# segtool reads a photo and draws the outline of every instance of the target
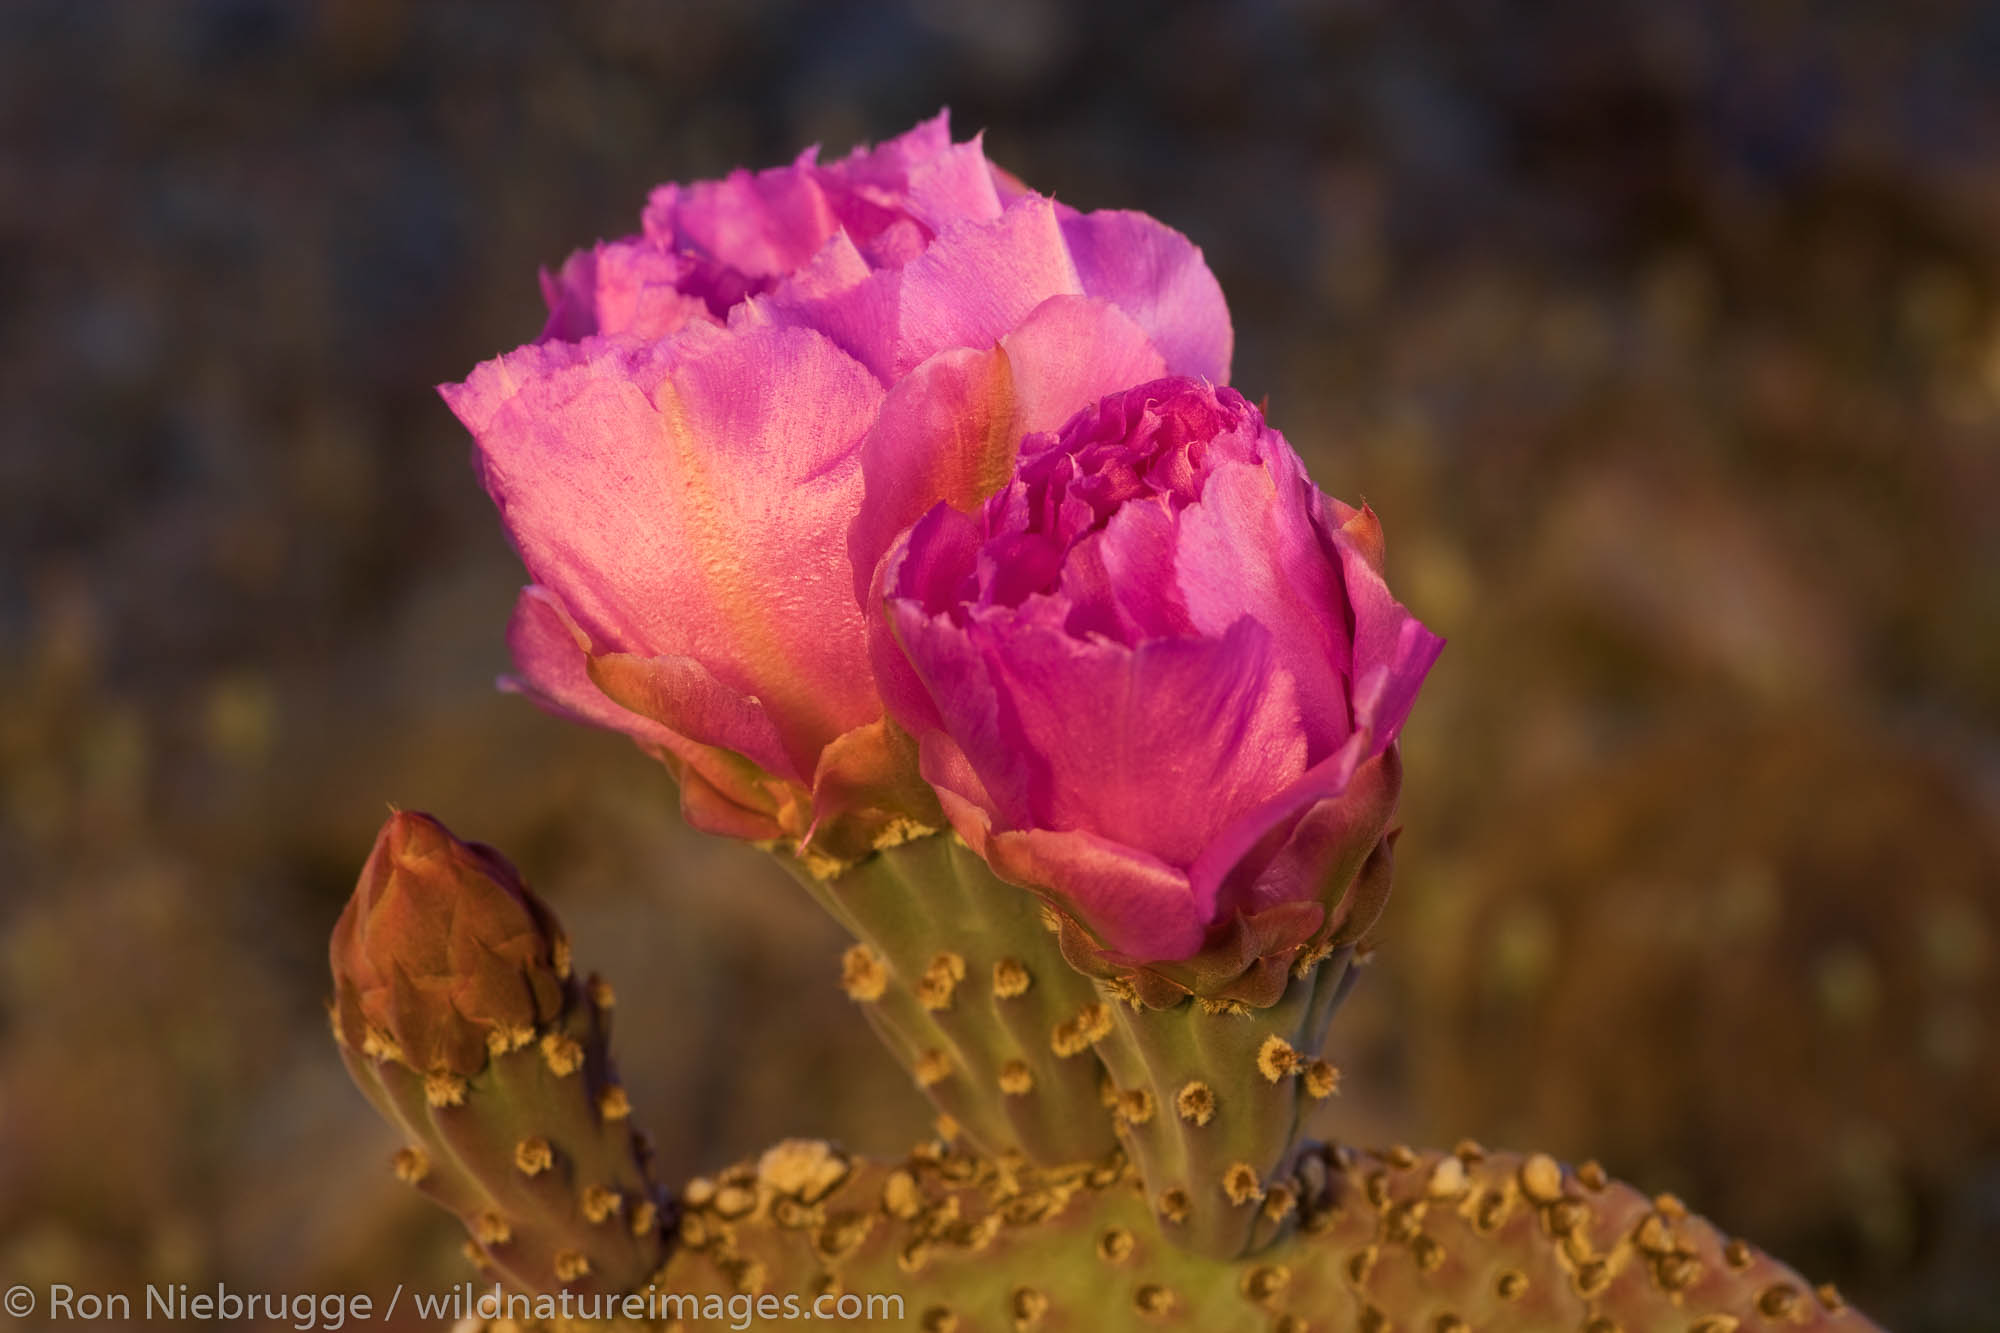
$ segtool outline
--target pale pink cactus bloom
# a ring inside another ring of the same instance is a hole
[[[654,191],[641,234],[579,253],[543,284],[552,311],[542,339],[489,362],[442,393],[477,441],[479,471],[531,576],[509,629],[517,689],[557,712],[628,733],[676,770],[691,823],[737,837],[861,845],[897,822],[936,816],[906,739],[887,724],[871,676],[861,601],[892,538],[941,498],[969,508],[1011,473],[1015,445],[1110,390],[1171,372],[1224,380],[1233,336],[1218,285],[1187,238],[1135,212],[1081,213],[1025,189],[986,161],[979,139],[953,145],[943,115],[892,141],[822,166],[810,150],[790,166]]]

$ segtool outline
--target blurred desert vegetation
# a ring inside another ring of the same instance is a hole
[[[388,801],[429,811],[513,854],[619,989],[624,1069],[669,1173],[715,1165],[789,1132],[893,1150],[926,1118],[832,983],[838,933],[759,855],[684,830],[667,779],[621,740],[568,727],[490,689],[518,571],[432,385],[537,332],[536,266],[634,226],[648,186],[892,134],[946,103],[1001,163],[1077,205],[1143,207],[1204,245],[1238,318],[1237,384],[1269,406],[1327,489],[1382,513],[1394,586],[1452,642],[1411,725],[1399,886],[1372,970],[1334,1030],[1347,1091],[1323,1116],[1328,1135],[1549,1148],[1687,1198],[1908,1330],[2000,1328],[2000,494],[2000,11],[1989,5],[1592,0],[1536,6],[1268,0],[1234,7],[996,3],[417,4],[412,0],[208,0],[90,5],[20,0],[0,10],[0,1280],[126,1289],[151,1280],[329,1292],[459,1280],[455,1223],[406,1196],[385,1167],[394,1143],[347,1084],[325,1036],[323,942]]]

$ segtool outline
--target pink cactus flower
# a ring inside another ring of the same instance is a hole
[[[531,576],[509,629],[518,689],[552,710],[629,734],[676,770],[688,819],[711,832],[813,845],[838,858],[937,812],[906,740],[887,724],[872,679],[861,602],[894,535],[942,498],[968,508],[1010,475],[1016,443],[1112,389],[1171,372],[1226,379],[1232,334],[1220,290],[1189,240],[1139,213],[1075,211],[1025,189],[986,161],[979,139],[953,145],[943,115],[889,142],[824,165],[809,151],[790,166],[653,192],[641,234],[578,254],[543,283],[552,314],[540,340],[482,365],[443,395],[476,439],[479,471]]]
[[[1232,980],[1259,959],[1322,940],[1369,895],[1340,897],[1382,843],[1400,785],[1395,740],[1442,643],[1392,598],[1381,576],[1381,533],[1374,515],[1321,495],[1286,440],[1236,391],[1170,377],[1108,396],[1055,431],[1024,440],[1013,477],[972,514],[938,503],[894,544],[880,578],[893,643],[878,642],[878,674],[893,717],[919,740],[922,766],[954,828],[1005,878],[1040,889],[1082,933],[1068,941],[1109,967],[1199,961],[1178,974],[1205,984]]]

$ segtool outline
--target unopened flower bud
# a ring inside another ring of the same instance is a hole
[[[514,867],[492,848],[460,841],[429,815],[398,811],[385,823],[331,938],[330,959],[335,985],[335,1022],[341,1038],[352,1047],[390,1051],[419,1072],[445,1071],[470,1077],[486,1065],[496,1034],[519,1032],[555,1017],[564,1003],[566,942],[548,909],[528,891]]]

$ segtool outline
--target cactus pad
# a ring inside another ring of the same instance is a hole
[[[794,873],[859,942],[842,960],[840,982],[927,1097],[981,1147],[992,1153],[1020,1152],[1037,1164],[1054,1166],[1101,1157],[1115,1145],[1112,1124],[1101,1102],[1102,1070],[1090,1046],[1108,1030],[1109,1015],[1092,984],[1066,964],[1033,896],[1001,881],[953,834],[924,837],[880,852],[836,877],[820,878],[801,862],[787,861]]]
[[[642,1325],[671,1328],[740,1310],[770,1319],[828,1298],[862,1314],[842,1326],[978,1333],[1174,1328],[1216,1333],[1391,1333],[1612,1333],[1761,1333],[1810,1329],[1856,1333],[1876,1327],[1837,1296],[1693,1216],[1671,1197],[1650,1198],[1588,1164],[1571,1171],[1544,1154],[1487,1153],[1468,1143],[1449,1153],[1312,1147],[1286,1185],[1299,1222],[1290,1238],[1248,1260],[1218,1261],[1187,1253],[1161,1240],[1135,1174],[1119,1155],[1054,1172],[999,1163],[929,1144],[897,1163],[853,1162],[829,1146],[794,1143],[689,1186],[675,1255],[643,1291],[658,1302]],[[868,1313],[867,1297],[900,1297],[889,1305]]]
[[[1334,1008],[1352,980],[1351,949],[1341,948],[1292,976],[1277,1003],[1265,1008],[1188,998],[1166,1009],[1151,1009],[1134,997],[1113,995],[1117,983],[1103,983],[1114,1028],[1096,1047],[1113,1080],[1111,1098],[1122,1141],[1143,1179],[1165,1235],[1178,1245],[1220,1260],[1251,1253],[1280,1236],[1295,1220],[1290,1210],[1266,1208],[1289,1189],[1279,1177],[1295,1147],[1306,1104],[1334,1092],[1338,1075],[1319,1055]]]

